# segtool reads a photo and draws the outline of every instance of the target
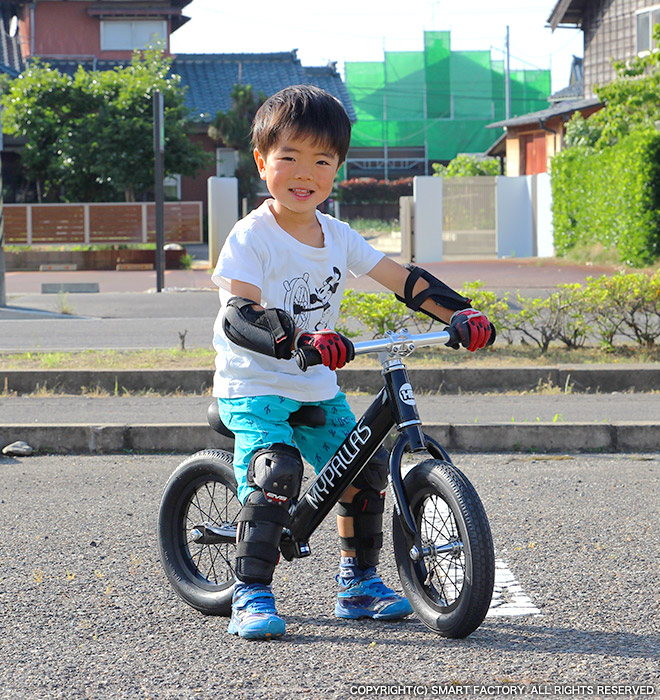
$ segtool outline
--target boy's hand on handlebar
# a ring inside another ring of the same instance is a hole
[[[353,343],[346,337],[329,329],[325,329],[314,332],[303,332],[296,338],[295,345],[296,351],[294,355],[299,366],[304,372],[309,365],[322,364],[334,370],[342,367],[353,359],[355,354]]]
[[[457,311],[451,316],[449,327],[450,332],[456,340],[446,344],[454,349],[458,349],[459,343],[472,352],[485,347],[494,343],[496,336],[495,328],[485,315],[476,309],[469,308],[463,310]]]

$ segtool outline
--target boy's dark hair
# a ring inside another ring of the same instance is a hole
[[[344,161],[350,144],[351,128],[350,121],[341,102],[324,90],[310,85],[298,85],[285,88],[267,99],[255,115],[252,128],[252,142],[262,155],[266,156],[283,136],[302,137],[310,137],[327,147],[338,156],[340,164]]]

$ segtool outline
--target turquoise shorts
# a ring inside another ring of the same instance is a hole
[[[302,402],[275,395],[269,395],[231,399],[218,399],[219,413],[223,422],[235,435],[234,460],[233,465],[238,487],[238,497],[242,504],[253,489],[247,483],[247,470],[252,454],[257,450],[270,447],[274,443],[284,443],[298,448],[304,459],[312,465],[317,473],[324,466],[356,424],[355,418],[344,393],[340,392],[332,399],[319,402]],[[292,428],[287,421],[290,415],[304,405],[314,405],[324,407],[326,414],[326,425],[321,427],[303,426]]]

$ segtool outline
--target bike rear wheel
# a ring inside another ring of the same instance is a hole
[[[229,532],[234,526],[241,506],[236,495],[237,489],[232,465],[233,457],[231,453],[219,450],[203,450],[184,460],[171,475],[164,489],[159,512],[159,544],[162,565],[170,583],[185,602],[206,615],[230,615],[234,580],[235,543],[228,538],[223,542],[209,543],[199,534],[207,527],[222,527]]]
[[[393,518],[394,551],[400,578],[405,594],[422,623],[437,634],[452,638],[464,638],[476,630],[487,614],[492,596],[495,566],[492,539],[489,524],[482,504],[472,484],[454,465],[441,460],[429,459],[415,466],[406,475],[402,483],[422,542],[422,553],[411,552],[400,520],[395,511]]]

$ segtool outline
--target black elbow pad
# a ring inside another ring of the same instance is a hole
[[[292,346],[295,333],[295,324],[292,317],[284,310],[277,308],[273,308],[257,310],[253,309],[254,301],[240,297],[231,297],[227,303],[223,320],[223,328],[228,338],[237,345],[246,349],[279,359],[290,359],[292,355]]]
[[[470,300],[456,292],[429,272],[420,267],[408,263],[405,267],[410,271],[406,280],[404,290],[404,297],[395,294],[396,298],[412,310],[422,312],[438,320],[442,320],[420,306],[429,298],[439,305],[453,311],[463,310],[470,307]],[[413,295],[414,286],[420,278],[428,283],[428,287]]]

